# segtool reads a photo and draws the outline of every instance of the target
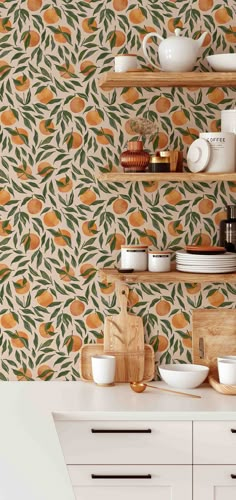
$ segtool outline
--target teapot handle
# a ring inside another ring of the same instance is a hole
[[[149,33],[146,35],[145,36],[143,40],[142,47],[144,54],[145,57],[150,64],[156,68],[160,70],[162,70],[163,69],[159,66],[153,63],[150,58],[147,51],[147,42],[150,37],[155,37],[162,41],[163,39],[158,33],[154,32],[153,33]]]

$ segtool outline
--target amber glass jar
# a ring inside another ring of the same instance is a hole
[[[122,152],[120,158],[120,162],[123,168],[124,168],[124,172],[141,172],[145,171],[149,163],[150,154],[143,150],[143,141],[129,141],[127,145],[127,151]]]

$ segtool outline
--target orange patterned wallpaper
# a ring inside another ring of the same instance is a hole
[[[0,189],[0,297],[1,333],[0,379],[5,380],[59,379],[74,380],[78,378],[79,350],[82,342],[100,342],[102,337],[104,315],[118,312],[113,285],[99,282],[96,269],[116,263],[122,243],[146,243],[161,248],[177,249],[198,239],[205,243],[217,243],[219,222],[224,216],[225,204],[235,203],[236,184],[230,183],[151,183],[105,184],[96,182],[95,173],[119,169],[119,155],[132,133],[128,120],[136,116],[144,117],[158,123],[158,133],[155,141],[162,149],[169,146],[186,150],[199,131],[218,130],[221,109],[235,107],[235,91],[227,89],[147,89],[137,88],[101,93],[97,86],[98,77],[113,67],[113,54],[129,51],[138,52],[140,63],[144,63],[140,42],[147,31],[157,31],[164,36],[172,34],[175,26],[183,27],[187,35],[197,37],[204,29],[209,32],[197,67],[206,68],[205,56],[211,52],[234,51],[236,42],[235,1],[192,0],[170,1],[141,0],[134,2],[126,0],[50,0],[0,0],[0,124],[1,146]],[[136,285],[131,287],[129,303],[132,311],[142,316],[145,324],[146,340],[154,345],[157,361],[168,362],[173,359],[180,362],[191,361],[191,309],[198,307],[234,307],[236,287],[228,284],[220,285],[216,282],[205,285]],[[152,152],[153,144],[147,142],[146,147]],[[154,44],[149,45],[155,58]]]

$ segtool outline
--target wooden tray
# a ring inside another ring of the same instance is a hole
[[[213,389],[214,389],[218,392],[225,395],[236,395],[236,385],[229,385],[221,384],[219,381],[218,376],[214,377],[211,374],[209,377],[209,383]]]
[[[92,381],[91,356],[107,353],[107,351],[104,351],[104,344],[87,344],[81,347],[80,354],[80,371],[81,379],[85,381]],[[116,355],[117,364],[115,382],[128,382],[132,381],[134,374],[133,361],[132,357],[133,353],[120,353],[112,352],[112,355]],[[145,360],[143,380],[147,381],[151,381],[154,377],[155,368],[154,353],[153,347],[151,345],[145,344],[144,349],[144,356]],[[121,360],[122,371],[119,370],[119,364]],[[126,371],[124,373],[123,369],[124,363],[126,367]],[[139,353],[134,353],[136,360]],[[131,365],[131,371],[129,368]]]
[[[197,364],[201,364],[209,367],[210,371],[209,375],[213,375],[214,378],[217,379],[216,375],[218,371],[217,368],[217,357],[228,355],[236,355],[236,309],[198,309],[193,311],[193,362]]]

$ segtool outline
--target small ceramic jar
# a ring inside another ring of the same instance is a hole
[[[151,272],[167,272],[171,270],[171,253],[168,251],[149,251],[148,254],[148,270]]]
[[[123,245],[121,247],[121,269],[132,269],[135,271],[146,271],[148,267],[148,247],[146,246],[137,246],[133,245],[129,246]]]
[[[125,72],[134,70],[134,72],[137,68],[138,64],[137,60],[137,56],[134,54],[120,54],[116,56],[115,57],[115,72]]]

